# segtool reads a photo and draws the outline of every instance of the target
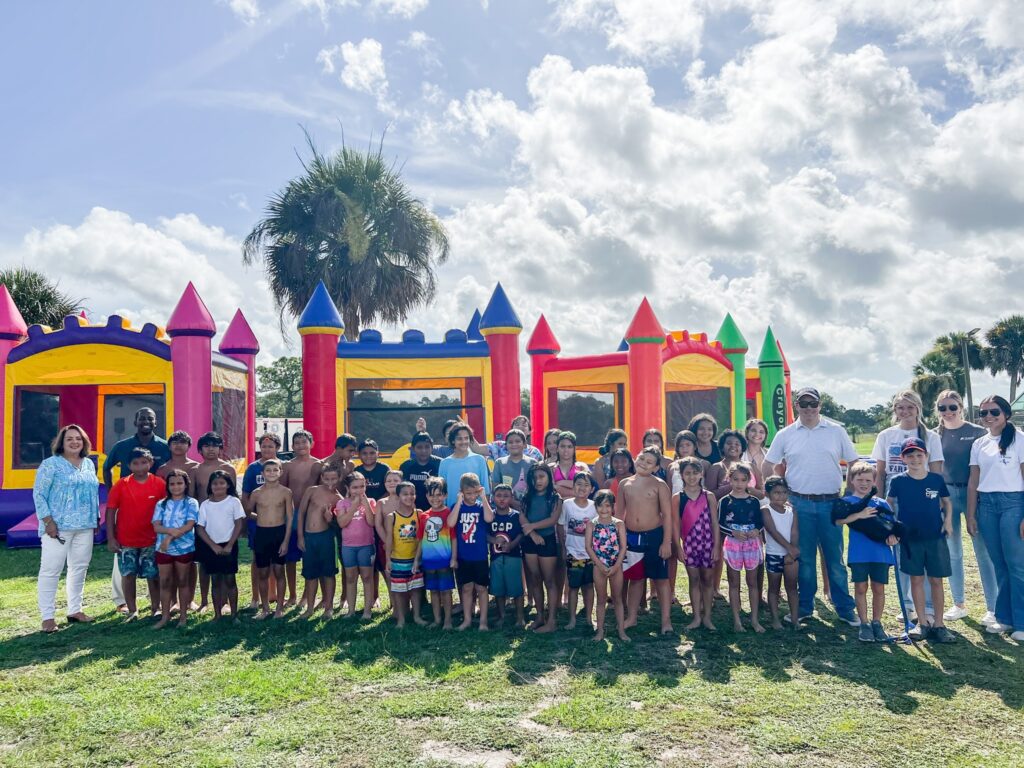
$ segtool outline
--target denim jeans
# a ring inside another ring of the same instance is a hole
[[[952,573],[949,581],[954,603],[961,605],[965,603],[965,576],[963,560],[963,544],[962,519],[966,512],[967,486],[958,487],[948,486],[953,507],[953,537],[947,539],[952,569]],[[997,588],[996,573],[983,538],[980,534],[971,538],[982,586],[986,610],[994,614]]]
[[[1020,525],[1024,515],[1024,492],[979,493],[978,523],[980,535],[984,538],[996,575],[996,590],[995,613],[998,622],[1024,631],[1024,542],[1020,535]]]
[[[849,617],[854,615],[855,603],[849,592],[847,574],[843,559],[843,529],[831,522],[832,501],[812,501],[791,496],[790,501],[796,513],[798,522],[800,557],[798,576],[799,596],[799,611],[801,615],[810,614],[814,608],[814,600],[817,590],[817,572],[816,561],[819,543],[823,551],[829,577],[832,602],[840,616]]]

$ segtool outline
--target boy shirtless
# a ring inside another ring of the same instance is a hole
[[[282,471],[280,460],[270,459],[263,463],[264,484],[251,494],[248,513],[256,518],[254,562],[259,571],[259,586],[261,609],[253,619],[263,620],[269,616],[270,588],[269,579],[272,568],[278,584],[283,584],[285,558],[288,548],[287,531],[291,529],[294,508],[292,493],[280,484]],[[280,590],[276,596],[276,608],[274,616],[278,618],[283,615],[282,594]]]
[[[671,600],[666,560],[671,556],[673,523],[671,514],[670,491],[666,483],[654,475],[660,464],[660,451],[653,447],[647,447],[637,455],[635,462],[636,474],[621,481],[616,502],[616,516],[624,520],[627,534],[627,553],[624,565],[624,576],[627,581],[627,613],[625,627],[635,627],[645,579],[651,579],[658,597],[661,614],[661,634],[672,633],[672,627],[670,618]]]
[[[213,430],[202,435],[197,442],[197,447],[203,459],[202,463],[196,465],[191,475],[193,482],[193,493],[200,505],[207,497],[207,488],[210,477],[214,471],[221,470],[229,474],[233,481],[237,482],[235,467],[221,458],[221,451],[224,444],[221,435]],[[207,607],[210,584],[210,578],[203,565],[199,563],[200,605],[194,609],[200,613]],[[194,568],[190,580],[190,588],[195,594],[196,573]]]
[[[339,487],[342,480],[355,470],[356,465],[353,459],[356,455],[358,442],[355,436],[344,432],[336,439],[334,452],[321,461],[321,468],[318,473],[316,482],[320,482],[320,475],[325,467],[333,465],[337,468],[339,473],[338,483]]]
[[[188,451],[192,444],[191,436],[186,432],[180,430],[172,433],[168,438],[168,444],[171,455],[171,459],[159,467],[156,471],[158,477],[165,479],[172,470],[181,469],[188,474],[191,486],[195,487],[195,470],[199,467],[199,463],[188,457]]]
[[[303,563],[302,574],[305,581],[303,600],[306,607],[301,617],[309,619],[315,610],[318,584],[322,593],[325,619],[333,619],[333,602],[338,569],[334,533],[329,527],[329,522],[333,521],[335,505],[343,498],[337,490],[339,468],[332,464],[323,468],[320,474],[321,483],[307,490],[300,504],[297,527],[299,548],[303,553]]]
[[[301,430],[294,433],[292,437],[292,447],[294,458],[284,464],[280,483],[291,491],[294,509],[298,510],[306,490],[314,486],[323,467],[321,462],[311,455],[313,436],[309,431]],[[288,546],[286,557],[286,566],[288,598],[284,606],[291,607],[296,604],[297,563],[303,556],[298,547],[298,538],[297,531],[294,526],[289,529],[289,535],[286,539]]]

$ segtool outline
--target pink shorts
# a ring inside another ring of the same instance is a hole
[[[724,537],[723,550],[723,555],[728,567],[736,571],[755,570],[763,563],[763,542],[758,538],[741,541],[729,535]]]

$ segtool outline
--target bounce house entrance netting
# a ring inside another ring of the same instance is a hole
[[[720,426],[731,424],[731,407],[730,390],[724,387],[676,389],[681,385],[674,385],[672,389],[666,390],[666,440],[670,445],[676,433],[687,428],[691,419],[699,413],[706,412],[714,416]]]

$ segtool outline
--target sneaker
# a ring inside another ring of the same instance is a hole
[[[864,642],[871,643],[875,642],[875,637],[871,625],[862,623],[860,626],[858,636],[859,641]]]
[[[837,614],[838,618],[852,627],[857,627],[861,626],[860,620],[853,612],[848,614]]]
[[[945,644],[949,644],[957,642],[956,637],[945,626],[933,627],[930,634],[930,639],[935,642]]]
[[[968,616],[968,612],[966,608],[954,605],[952,608],[944,612],[943,617],[944,621],[955,621],[960,620]]]
[[[811,612],[798,615],[798,622],[802,623],[803,622],[816,616],[815,612]],[[792,623],[792,619],[789,613],[784,616],[783,621],[786,623]]]
[[[987,625],[985,632],[993,634],[1004,634],[1012,631],[1012,627],[1008,625],[1003,625],[997,621]]]
[[[1024,631],[1014,631],[1010,636],[1010,638],[1016,641],[1020,642],[1024,642]]]
[[[873,621],[870,626],[872,631],[875,642],[879,642],[886,643],[895,641],[893,637],[887,634],[880,621]]]
[[[984,615],[980,620],[980,624],[986,627],[998,622],[993,612],[987,611]]]
[[[916,641],[920,641],[927,640],[930,634],[930,627],[923,624],[917,624],[910,629],[908,633],[907,633],[911,640]]]

